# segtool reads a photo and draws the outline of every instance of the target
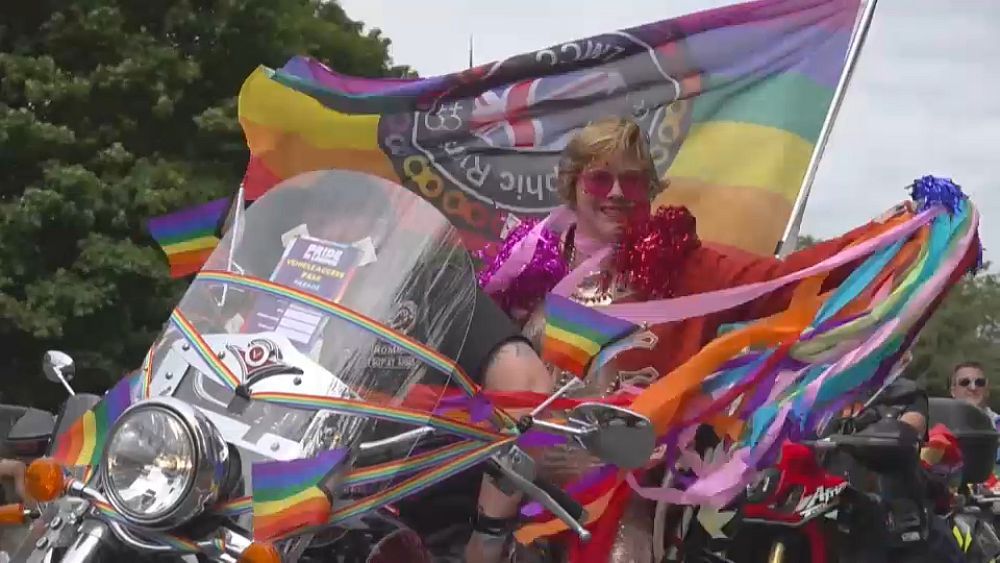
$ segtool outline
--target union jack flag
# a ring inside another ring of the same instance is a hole
[[[570,108],[590,106],[595,99],[605,99],[616,92],[626,91],[626,83],[618,72],[611,70],[585,70],[571,73],[528,79],[503,88],[485,91],[475,99],[471,118],[470,131],[492,147],[522,150],[547,151],[559,151],[564,147],[570,134],[580,125],[578,117]],[[554,102],[572,102],[562,111],[540,111],[539,106]]]

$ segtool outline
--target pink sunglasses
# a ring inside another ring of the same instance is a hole
[[[613,188],[616,178],[625,199],[636,201],[642,201],[649,198],[649,175],[642,171],[634,170],[621,172],[616,175],[607,169],[599,168],[585,171],[581,174],[584,189],[589,194],[597,198],[606,198]]]

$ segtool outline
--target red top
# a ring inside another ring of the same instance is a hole
[[[711,244],[704,244],[688,256],[674,290],[675,297],[725,289],[747,284],[768,281],[812,266],[838,253],[856,241],[883,227],[881,223],[869,223],[842,236],[799,251],[783,259],[755,255],[733,247]],[[719,327],[725,324],[763,318],[779,312],[788,307],[795,284],[757,299],[743,306],[703,317],[656,325],[649,329],[658,337],[658,343],[670,343],[649,349],[634,349],[623,353],[620,359],[621,365],[627,365],[631,371],[653,366],[659,377],[669,373],[689,359],[717,335]],[[849,263],[834,270],[825,281],[823,291],[837,287],[851,272],[858,263]]]

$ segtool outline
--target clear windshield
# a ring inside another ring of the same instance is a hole
[[[345,414],[239,397],[286,393],[357,400],[431,413],[443,395],[457,389],[455,378],[394,344],[378,328],[387,326],[450,358],[458,358],[471,322],[476,292],[473,265],[454,228],[432,205],[402,187],[368,175],[344,171],[325,171],[301,175],[278,185],[240,214],[180,303],[171,322],[153,348],[150,396],[171,395],[199,406],[241,453],[246,471],[254,461],[312,458],[320,450],[381,440],[420,425]],[[412,455],[420,446],[408,441],[403,447],[355,462],[361,466]],[[198,338],[239,381],[239,391],[206,360]],[[332,312],[307,301],[312,295],[343,308]],[[366,326],[366,320],[350,319],[355,312],[376,322]],[[180,318],[195,330],[184,332]],[[254,278],[270,283],[252,285]]]

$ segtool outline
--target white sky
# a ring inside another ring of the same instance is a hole
[[[983,214],[982,232],[989,260],[1000,261],[1000,227],[990,221],[1000,221],[1000,132],[1000,0],[880,0],[863,54],[818,171],[801,232],[823,237],[833,236],[869,220],[906,196],[902,188],[924,173],[951,177],[973,196]],[[424,77],[467,68],[469,35],[474,35],[474,63],[478,65],[566,41],[654,21],[734,2],[713,0],[339,0],[349,16],[381,29],[393,42],[391,53],[396,63],[410,65]]]

